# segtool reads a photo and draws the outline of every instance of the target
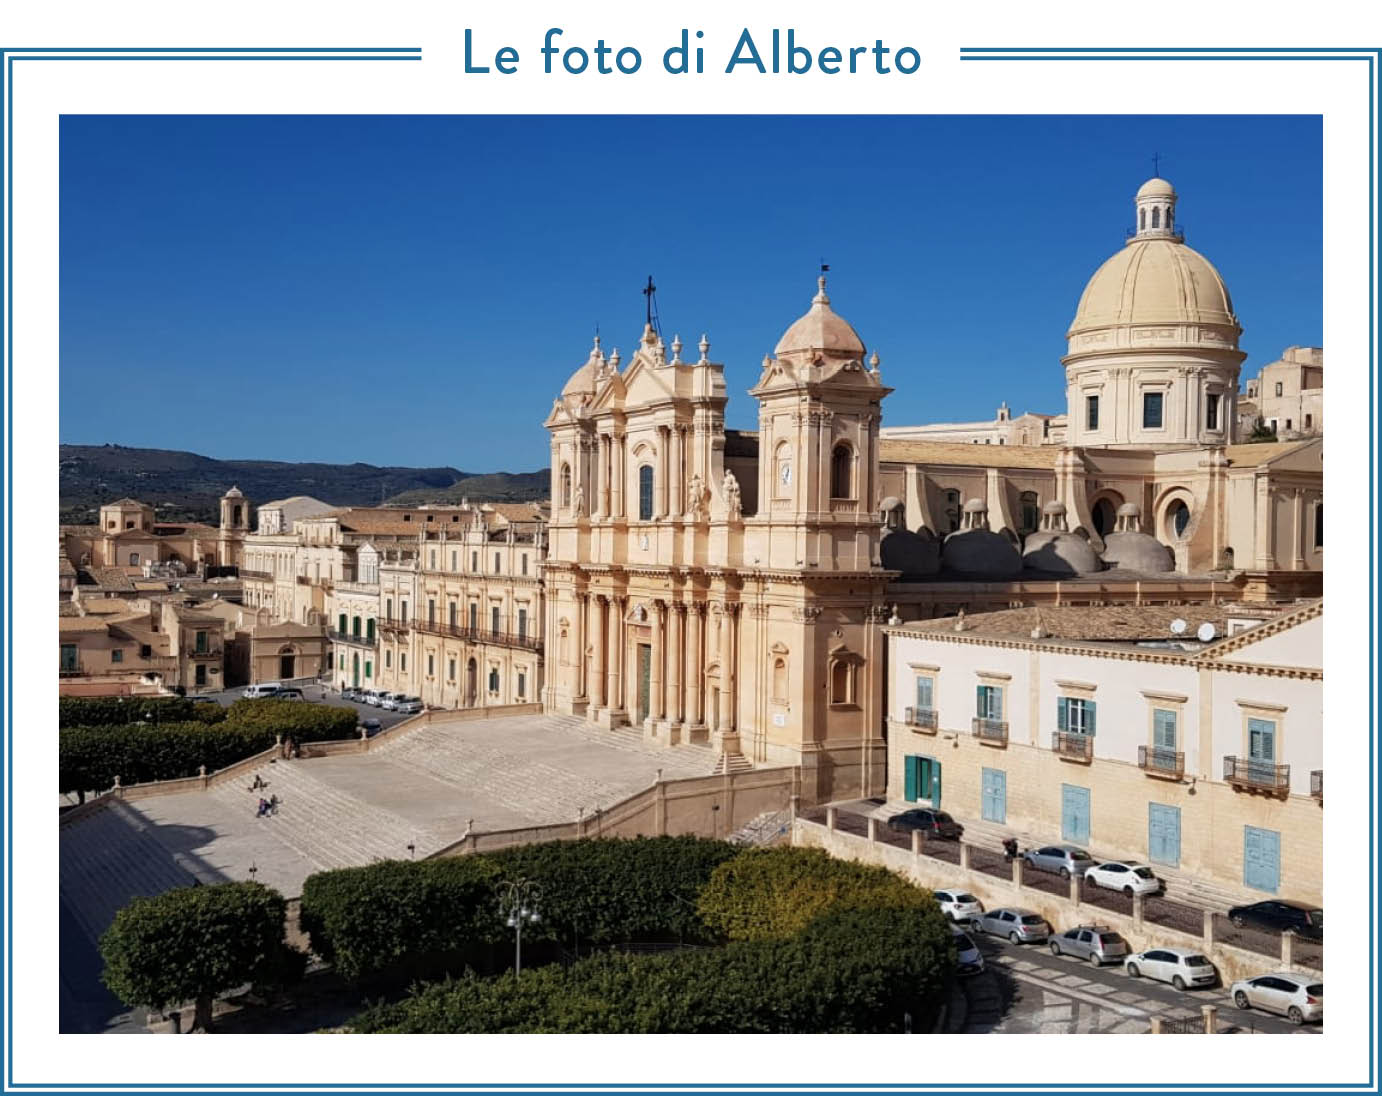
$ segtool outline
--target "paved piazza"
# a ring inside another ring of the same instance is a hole
[[[460,838],[472,820],[477,832],[568,821],[613,804],[652,784],[660,768],[667,779],[710,774],[716,755],[704,745],[663,748],[645,744],[634,730],[602,731],[577,718],[537,715],[427,725],[367,753],[269,764],[259,770],[268,786],[264,793],[248,790],[253,774],[210,790],[114,804],[62,829],[60,839],[60,891],[65,910],[94,941],[130,897],[190,884],[194,878],[208,882],[254,877],[290,896],[299,895],[305,878],[316,871],[392,858],[422,857]],[[261,794],[280,797],[278,814],[258,819],[255,808]]]

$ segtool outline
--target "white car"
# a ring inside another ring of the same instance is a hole
[[[405,714],[417,714],[423,712],[423,705],[420,698],[406,696],[397,700],[394,706],[393,710]]]
[[[1129,956],[1124,963],[1125,972],[1132,978],[1143,976],[1172,984],[1177,990],[1214,985],[1218,980],[1218,973],[1210,960],[1199,952],[1182,948],[1160,948],[1152,949]]]
[[[983,913],[983,905],[976,897],[962,890],[937,890],[933,892],[942,911],[952,923],[968,923]]]
[[[387,692],[380,694],[379,707],[384,710],[396,711],[398,707],[399,702],[402,698],[402,694]]]
[[[1088,884],[1119,891],[1128,896],[1158,894],[1164,889],[1164,884],[1146,865],[1130,862],[1109,861],[1088,869],[1083,876]]]
[[[957,926],[952,926],[952,932],[955,943],[957,955],[957,973],[963,976],[971,976],[984,972],[984,960],[982,954],[971,937]]]
[[[1230,995],[1238,1009],[1255,1008],[1287,1016],[1294,1024],[1321,1021],[1323,1014],[1323,983],[1314,977],[1287,972],[1275,972],[1235,982],[1230,989]]]

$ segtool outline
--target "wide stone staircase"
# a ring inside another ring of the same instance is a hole
[[[755,817],[728,836],[727,841],[734,844],[749,846],[764,846],[789,842],[792,823],[792,813],[789,807],[777,811],[765,812]]]
[[[59,887],[61,899],[92,941],[97,940],[113,920],[116,912],[134,897],[155,895],[176,887],[189,886],[196,880],[194,857],[183,858],[160,843],[151,833],[151,828],[131,806],[114,800],[79,821],[61,829],[59,851]]]

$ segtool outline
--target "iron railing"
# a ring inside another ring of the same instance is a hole
[[[418,619],[413,622],[412,627],[424,633],[459,639],[474,644],[485,644],[530,650],[540,653],[543,646],[541,638],[526,632],[514,633],[490,628],[472,627],[433,620]]]
[[[1064,759],[1087,763],[1092,762],[1093,756],[1093,736],[1068,732],[1057,731],[1052,734],[1052,750]]]
[[[352,644],[374,648],[376,641],[375,636],[348,633],[332,630],[327,633],[329,637],[333,642]]]
[[[1279,793],[1288,793],[1290,784],[1290,766],[1259,760],[1225,756],[1223,773],[1224,781],[1236,787]]]
[[[933,708],[915,708],[909,707],[904,709],[904,722],[908,725],[924,731],[936,732],[938,726],[937,713]]]
[[[1318,799],[1322,800],[1323,796],[1322,786],[1323,782],[1322,777],[1323,777],[1322,770],[1313,770],[1310,775],[1310,780],[1311,796]]]
[[[242,579],[247,579],[265,581],[272,581],[274,576],[270,572],[240,568],[237,575]]]
[[[1008,723],[1004,721],[980,717],[975,717],[972,721],[972,732],[974,736],[985,742],[1006,745],[1008,738]]]
[[[1138,766],[1152,775],[1178,779],[1184,774],[1184,753],[1155,746],[1140,745],[1138,749]]]
[[[401,632],[409,630],[411,623],[405,619],[384,618],[377,621],[378,627],[381,632]]]

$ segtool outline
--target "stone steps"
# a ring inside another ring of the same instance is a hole
[[[731,753],[721,752],[717,758],[711,775],[723,775],[727,773],[735,773],[752,771],[754,767],[752,763],[740,753],[736,752]]]
[[[734,844],[750,846],[762,846],[777,843],[788,836],[791,830],[792,814],[790,808],[776,811],[765,812],[757,816],[728,836],[727,841]]]

